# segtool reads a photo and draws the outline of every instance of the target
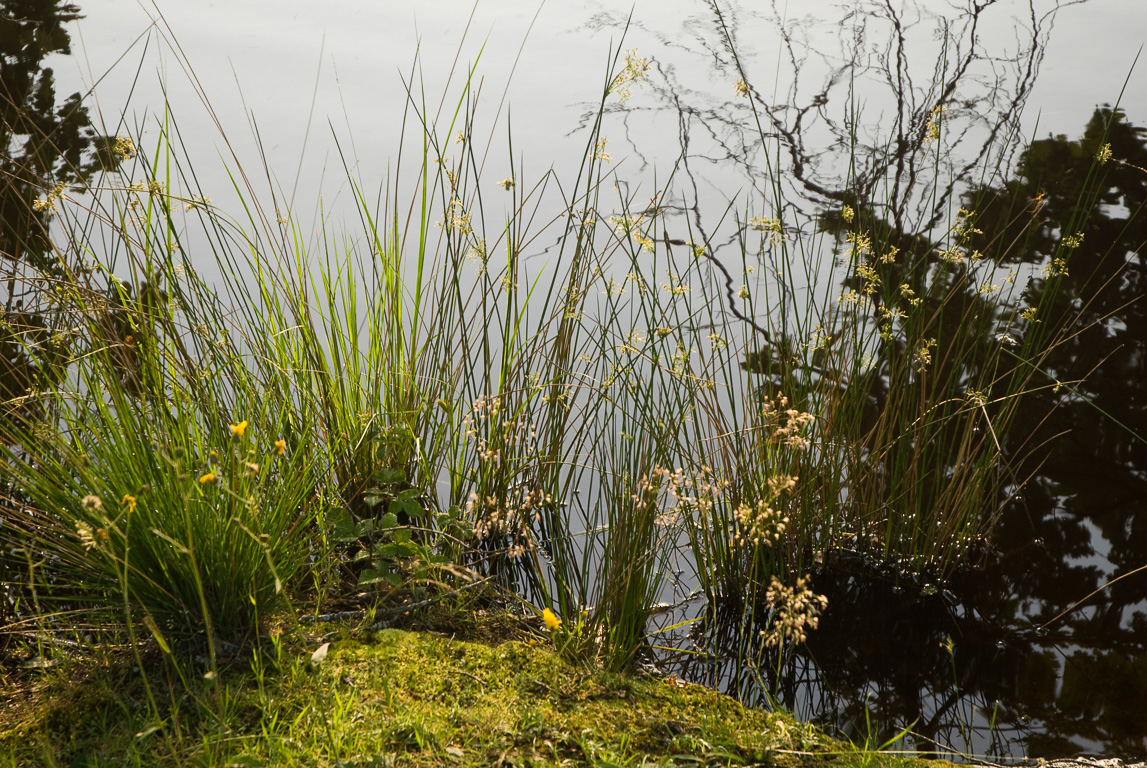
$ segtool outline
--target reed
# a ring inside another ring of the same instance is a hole
[[[889,201],[854,198],[798,221],[771,166],[772,211],[732,213],[746,282],[740,289],[707,242],[669,239],[662,223],[676,168],[645,197],[620,195],[602,133],[606,108],[646,78],[648,63],[620,48],[611,52],[579,169],[573,179],[508,177],[492,185],[473,70],[442,101],[454,106],[437,114],[411,86],[405,121],[413,136],[376,194],[346,168],[360,229],[311,233],[255,189],[243,167],[229,168],[242,209],[232,214],[211,204],[181,141],[174,108],[166,106],[154,147],[140,150],[142,130],[120,140],[124,174],[83,197],[59,198],[53,269],[23,277],[48,309],[68,374],[34,392],[41,416],[11,422],[2,470],[10,491],[6,534],[37,567],[5,561],[13,587],[68,609],[88,604],[163,634],[239,644],[290,597],[324,598],[362,589],[394,602],[486,579],[580,631],[571,655],[623,670],[647,643],[652,606],[672,593],[671,569],[682,555],[714,612],[723,606],[754,626],[784,618],[778,596],[804,590],[803,576],[847,549],[905,572],[945,577],[987,539],[1001,504],[1025,481],[1012,470],[1025,448],[1010,432],[1019,400],[1048,383],[1040,363],[1077,321],[1034,324],[1014,276],[1000,267],[1023,239],[979,244],[974,198],[940,231],[910,232],[882,218]],[[1016,200],[1020,230],[1030,212]],[[824,604],[801,591],[804,607]],[[758,267],[770,278],[746,279]]]

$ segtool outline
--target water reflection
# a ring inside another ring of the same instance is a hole
[[[653,58],[658,74],[640,108],[613,107],[624,116],[629,153],[640,159],[681,157],[684,198],[763,202],[766,211],[798,199],[835,204],[853,198],[882,201],[888,209],[879,212],[900,230],[923,233],[944,219],[963,182],[987,166],[1008,164],[997,152],[1015,150],[1009,139],[1018,131],[1024,107],[1036,81],[1060,5],[1036,0],[1001,0],[940,9],[932,3],[860,1],[843,8],[831,3],[797,9],[786,3],[726,3],[709,0],[672,30],[638,16],[630,26],[655,37],[664,55]],[[588,30],[627,28],[625,14],[601,12],[586,25]],[[690,224],[696,232],[707,233],[715,219],[694,209]],[[938,110],[943,110],[944,130],[936,137],[929,136]],[[649,134],[669,135],[678,140],[675,152]],[[736,97],[736,82],[745,77],[749,99]],[[660,125],[660,131],[642,130],[648,124]]]
[[[925,90],[932,102],[907,93],[898,95],[889,143],[860,150],[866,164],[851,187],[819,173],[821,159],[839,157],[844,138],[826,118],[828,149],[811,149],[801,120],[822,118],[827,89],[801,107],[773,108],[758,94],[771,138],[788,158],[789,181],[816,200],[866,206],[876,190],[882,204],[868,206],[886,240],[920,261],[897,261],[891,283],[913,285],[938,264],[933,229],[955,198],[977,213],[974,247],[995,257],[1002,276],[1014,267],[1029,278],[1013,311],[1001,314],[971,288],[946,293],[957,306],[950,318],[982,317],[984,323],[938,327],[936,336],[982,347],[985,354],[968,356],[969,378],[1000,344],[1017,344],[1032,327],[1018,318],[1021,307],[1038,307],[1040,328],[1069,328],[1039,362],[1045,384],[1023,396],[1004,450],[1014,481],[1000,488],[1001,519],[978,568],[955,573],[942,587],[906,576],[860,552],[838,556],[817,574],[816,589],[830,598],[818,631],[793,655],[777,659],[735,625],[714,621],[692,639],[724,660],[681,662],[680,672],[760,704],[779,704],[832,724],[857,741],[882,743],[909,728],[908,747],[1011,757],[1089,753],[1136,755],[1147,749],[1147,583],[1147,410],[1141,383],[1147,378],[1147,286],[1141,254],[1147,239],[1147,133],[1117,109],[1097,109],[1078,140],[1060,136],[1034,142],[1017,157],[1008,179],[975,185],[966,176],[990,154],[988,142],[944,147],[949,166],[939,199],[915,194],[933,184],[925,167],[929,116],[949,103],[993,137],[1013,123],[1032,81],[1023,75],[1008,94],[963,101],[955,80],[944,75]],[[885,407],[890,387],[888,368],[875,361],[872,376],[849,384],[864,389],[874,418]],[[750,354],[746,367],[767,375],[779,374],[777,353]],[[1019,73],[1040,61],[1038,27],[1022,57],[1008,59]],[[955,462],[931,474],[940,483],[951,480]],[[973,68],[976,45],[954,70]],[[997,379],[999,397],[1007,393],[1007,371]],[[880,483],[896,484],[890,472],[874,473]],[[722,131],[725,118],[715,114],[712,131]],[[782,339],[781,345],[796,349],[799,339]],[[991,119],[976,111],[999,106]],[[905,354],[891,343],[885,355]],[[896,22],[883,10],[873,18]],[[897,497],[894,487],[874,494]],[[842,282],[855,289],[854,274]]]
[[[1043,447],[1025,458],[1020,475],[1033,474],[1022,495],[1009,506],[996,534],[995,556],[979,589],[1001,607],[991,617],[996,622],[1045,628],[1036,647],[1055,651],[1062,682],[1051,699],[1030,702],[1029,716],[1046,722],[1049,735],[1034,739],[1040,751],[1095,741],[1113,753],[1141,753],[1147,746],[1147,722],[1134,714],[1147,704],[1147,571],[1135,572],[1147,563],[1147,494],[1143,478],[1147,467],[1147,416],[1141,387],[1147,372],[1147,312],[1142,251],[1147,239],[1147,130],[1132,124],[1121,111],[1098,109],[1077,141],[1060,136],[1034,142],[1024,154],[1015,178],[983,195],[984,231],[1013,232],[1014,200],[1037,200],[1036,220],[1024,247],[1013,252],[1015,262],[1041,264],[1054,257],[1057,242],[1074,233],[1083,240],[1072,252],[1058,291],[1052,291],[1048,280],[1033,279],[1024,300],[1040,303],[1046,322],[1054,324],[1078,312],[1072,334],[1052,349],[1043,366],[1054,385],[1032,393],[1024,403],[1014,440],[1027,439]],[[1076,202],[1089,174],[1098,174],[1094,205],[1081,211]],[[1096,169],[1092,160],[1109,154],[1109,159]]]
[[[1147,569],[1147,448],[1147,302],[1142,250],[1147,241],[1147,133],[1111,107],[1097,110],[1077,140],[1058,135],[1020,148],[1018,122],[1038,75],[1057,9],[1030,3],[982,3],[937,16],[921,4],[856,3],[842,24],[810,18],[786,19],[776,3],[750,9],[714,3],[662,41],[682,55],[674,62],[660,61],[654,111],[676,116],[683,182],[679,206],[693,231],[709,238],[700,200],[751,184],[767,211],[794,199],[835,212],[848,203],[876,222],[872,240],[896,245],[902,256],[882,278],[925,295],[920,284],[938,272],[937,230],[960,204],[975,210],[978,233],[969,246],[995,258],[1000,278],[1015,269],[1021,281],[1016,311],[1003,314],[973,286],[951,284],[935,335],[949,345],[983,349],[958,361],[968,370],[944,375],[970,382],[998,347],[1024,341],[1019,309],[1038,306],[1041,329],[1070,326],[1041,359],[1040,386],[1022,397],[1004,450],[1009,476],[993,500],[1002,510],[992,541],[975,555],[979,567],[958,571],[944,584],[906,575],[868,552],[844,551],[816,574],[815,590],[830,597],[827,611],[803,648],[779,657],[736,617],[716,617],[685,640],[717,657],[676,660],[677,674],[721,688],[754,704],[781,705],[835,726],[856,741],[882,743],[910,727],[906,747],[993,756],[1143,755],[1147,744]],[[753,108],[733,96],[739,73],[759,71],[749,17],[769,17],[781,40],[778,72],[748,84]],[[892,341],[864,378],[850,382],[869,404],[858,433],[864,435],[887,406],[891,383],[887,358],[908,353]],[[779,386],[802,339],[774,336],[746,358],[746,367]],[[872,497],[905,498],[892,469],[873,473]],[[959,458],[948,458],[928,476],[934,484],[951,483],[961,470]],[[644,107],[623,113],[629,134],[639,136]],[[1064,237],[1082,238],[1061,266]],[[591,25],[620,27],[623,21],[602,13]],[[1007,368],[997,382],[989,397],[1007,394]],[[818,225],[837,232],[838,219],[829,214]],[[957,363],[940,348],[937,366]],[[997,179],[975,178],[986,167],[997,171]],[[713,239],[716,253],[737,241]],[[840,283],[856,289],[855,273]]]
[[[57,0],[5,0],[0,3],[0,229],[0,266],[3,270],[3,321],[0,325],[0,402],[5,403],[0,418],[0,433],[10,419],[26,419],[38,411],[38,401],[28,393],[58,379],[65,354],[65,338],[57,332],[49,305],[42,301],[41,288],[59,272],[59,260],[50,252],[48,233],[58,198],[72,188],[81,188],[93,174],[116,166],[111,140],[96,133],[80,93],[72,93],[57,104],[53,69],[44,63],[53,54],[70,54],[70,41],[65,25],[81,17],[77,6]]]
[[[14,427],[24,427],[41,417],[44,405],[36,393],[60,382],[68,355],[68,340],[51,302],[51,290],[62,275],[61,259],[50,251],[49,232],[60,196],[81,190],[93,175],[118,166],[112,139],[96,132],[80,92],[57,101],[53,69],[44,64],[51,55],[70,53],[70,39],[64,25],[80,17],[78,6],[56,0],[1,0],[0,5],[0,271],[0,299],[3,303],[3,316],[0,320],[0,440],[8,440]],[[28,566],[14,548],[0,553],[0,582],[10,583],[9,576]],[[6,592],[0,596],[0,622],[13,616],[16,600]],[[7,491],[3,506],[22,512],[19,501]]]

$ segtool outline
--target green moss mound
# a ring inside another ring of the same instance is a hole
[[[713,690],[672,680],[619,675],[576,667],[563,662],[541,637],[484,644],[433,633],[390,629],[359,634],[344,631],[319,661],[312,658],[321,638],[301,638],[291,647],[281,643],[239,655],[214,679],[157,654],[146,676],[131,665],[106,661],[67,662],[34,678],[9,676],[0,743],[7,765],[121,766],[126,765],[327,766],[343,768],[388,766],[751,765],[904,765],[914,760],[854,748],[788,716],[749,709]]]

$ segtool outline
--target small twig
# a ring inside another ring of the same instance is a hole
[[[1063,611],[1047,622],[1037,628],[1037,631],[1041,631],[1064,616],[1074,611],[1092,597],[1117,582],[1127,577],[1135,574],[1141,571],[1147,570],[1147,565],[1143,565],[1117,577],[1109,581],[1092,592]]]
[[[454,673],[463,675],[468,677],[474,680],[480,684],[484,687],[488,687],[487,683],[476,676],[470,673],[460,670],[456,668],[451,668]]]
[[[367,610],[360,610],[358,611],[345,611],[337,612],[315,616],[305,616],[300,618],[300,623],[323,623],[347,619],[359,619],[367,617],[371,613]]]
[[[540,681],[535,679],[531,679],[530,682],[542,688],[551,693],[555,693],[554,689],[550,686]]]

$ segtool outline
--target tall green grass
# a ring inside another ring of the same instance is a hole
[[[509,177],[500,190],[479,172],[488,166],[472,70],[438,118],[412,87],[406,122],[416,136],[377,195],[349,172],[360,230],[306,232],[287,211],[271,213],[241,167],[229,168],[243,210],[230,213],[208,203],[170,108],[157,121],[158,141],[135,157],[122,181],[61,204],[55,243],[59,266],[50,276],[29,273],[70,353],[65,379],[36,393],[45,416],[12,427],[3,468],[10,492],[5,533],[34,566],[9,569],[15,587],[63,610],[91,606],[153,632],[240,644],[288,597],[322,599],[365,590],[396,601],[461,580],[488,579],[579,628],[577,656],[627,668],[646,642],[653,605],[671,595],[670,564],[682,555],[709,604],[761,622],[784,615],[781,597],[798,595],[798,579],[842,550],[854,550],[908,572],[950,573],[988,536],[1003,499],[1020,484],[1004,446],[1018,400],[1045,382],[1039,361],[1070,327],[1032,326],[998,265],[1014,242],[980,255],[969,247],[975,215],[954,212],[946,233],[904,233],[881,219],[880,201],[856,200],[816,216],[816,230],[792,219],[775,167],[771,216],[735,215],[742,264],[723,265],[707,242],[671,240],[662,221],[676,168],[648,198],[621,196],[601,145],[606,106],[646,73],[640,57],[612,52],[579,170],[573,179]],[[1011,330],[1023,338],[1016,346],[982,341]]]

